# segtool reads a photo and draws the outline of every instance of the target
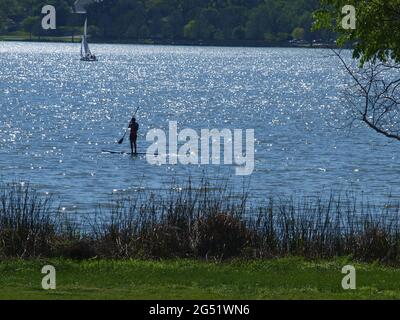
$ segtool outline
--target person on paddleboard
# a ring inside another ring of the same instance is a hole
[[[137,134],[139,129],[139,125],[136,121],[136,119],[134,115],[131,120],[129,125],[130,131],[130,140],[131,150],[132,154],[137,154]],[[134,151],[136,152],[133,152]]]

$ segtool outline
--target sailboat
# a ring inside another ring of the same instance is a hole
[[[84,29],[84,35],[82,36],[81,49],[81,61],[97,61],[97,57],[90,51],[89,45],[87,39],[87,19],[85,20]]]

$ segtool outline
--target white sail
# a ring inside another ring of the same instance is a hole
[[[84,40],[84,49],[85,55],[92,55],[91,51],[90,50],[89,45],[87,41],[87,37],[85,35]]]
[[[84,28],[84,36],[87,37],[87,18],[85,19]]]
[[[88,61],[97,61],[96,57],[94,56],[90,50],[88,42],[87,31],[87,19],[85,19],[84,30],[84,34],[82,35],[81,50],[81,60]]]
[[[87,41],[87,37],[83,36],[82,35],[81,50],[81,57],[84,58],[82,57],[87,57],[89,53],[90,56],[91,54],[91,52]]]
[[[87,19],[85,20],[84,29],[84,33],[82,37],[81,50],[81,56],[84,57],[88,56],[89,55],[91,56],[92,54],[90,50],[89,45],[87,39]]]

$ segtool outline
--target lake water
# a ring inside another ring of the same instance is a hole
[[[185,181],[188,176],[195,178],[206,175],[213,178],[225,177],[234,184],[248,183],[253,198],[265,199],[272,195],[314,194],[322,190],[343,190],[350,189],[366,193],[376,201],[388,194],[400,195],[400,165],[399,158],[400,144],[392,142],[362,127],[356,128],[351,132],[334,129],[330,124],[332,119],[347,107],[340,101],[341,89],[346,77],[337,60],[326,50],[263,48],[224,48],[120,45],[93,45],[92,49],[101,60],[96,63],[79,62],[79,44],[0,42],[0,182],[28,181],[42,191],[54,193],[67,210],[91,210],[96,204],[106,202],[112,193],[124,192],[141,187],[156,189],[164,188],[174,179]],[[121,146],[115,142],[121,137],[133,111],[140,105],[138,117],[141,127],[139,137],[139,150],[144,152],[150,143],[145,141],[146,132],[154,128],[168,129],[168,121],[178,121],[178,128],[255,129],[255,172],[249,177],[236,177],[232,166],[186,166],[180,165],[150,166],[142,156],[132,160],[130,156],[102,154],[101,149],[129,151],[128,142]]]

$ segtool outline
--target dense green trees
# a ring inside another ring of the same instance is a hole
[[[292,35],[309,40],[322,37],[310,32],[312,24],[312,12],[318,8],[319,0],[103,0],[89,5],[88,12],[91,33],[98,38],[108,40],[140,39],[195,40],[208,40],[215,41],[238,40],[261,41],[273,42],[293,39]],[[0,0],[0,32],[4,33],[23,30],[37,34],[44,31],[39,28],[40,9],[45,3],[41,0]],[[52,33],[58,35],[70,32],[72,27],[82,25],[83,15],[72,14],[71,10],[74,0],[47,0],[45,4],[54,4],[57,10],[57,23],[60,28]]]
[[[316,16],[316,27],[320,29],[328,29],[333,30],[339,34],[339,43],[352,42],[356,43],[354,54],[354,58],[360,58],[362,62],[373,60],[375,58],[382,60],[387,60],[387,58],[392,58],[400,63],[400,0],[336,0],[321,0],[322,7],[319,10]],[[344,30],[341,26],[341,20],[343,16],[341,9],[346,5],[354,5],[356,9],[357,26],[354,30]]]
[[[0,0],[0,33],[6,33],[18,31],[25,31],[37,35],[44,34],[59,35],[70,34],[72,30],[76,30],[74,26],[76,19],[71,10],[74,0]],[[54,31],[46,32],[41,29],[41,9],[45,4],[50,4],[55,6],[57,10],[57,24],[59,28]]]

